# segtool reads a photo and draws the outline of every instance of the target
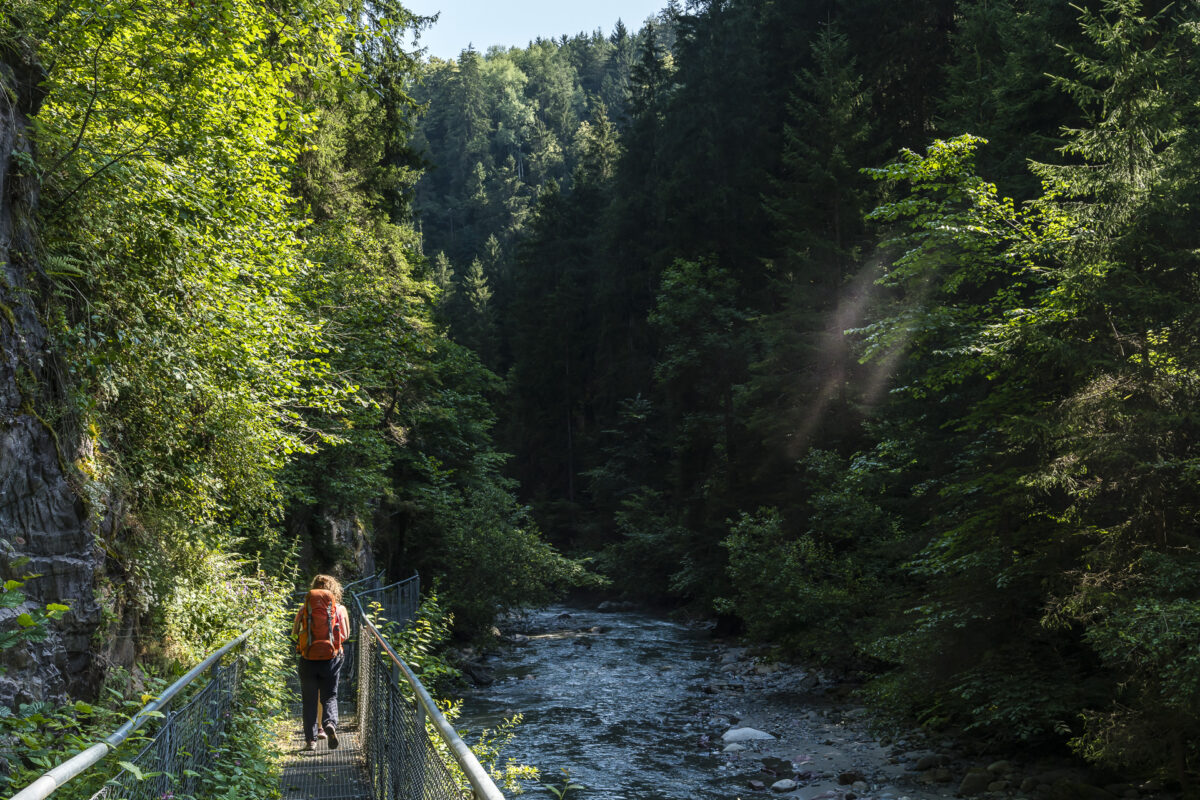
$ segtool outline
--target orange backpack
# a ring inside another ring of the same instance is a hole
[[[346,631],[342,630],[340,615],[332,593],[324,589],[311,589],[306,596],[304,605],[300,612],[300,621],[298,651],[306,660],[331,660],[342,651],[342,644],[346,637]]]

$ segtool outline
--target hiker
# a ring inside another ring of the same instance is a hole
[[[340,671],[344,660],[342,645],[349,633],[349,617],[345,606],[341,604],[342,586],[333,576],[318,574],[314,578],[303,604],[296,614],[292,631],[300,656],[298,671],[301,689],[305,743],[305,750],[315,750],[317,738],[326,738],[330,749],[338,748],[337,730],[338,718],[337,689]],[[321,724],[318,728],[318,703],[321,707]]]

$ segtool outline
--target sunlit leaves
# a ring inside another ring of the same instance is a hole
[[[334,2],[310,2],[275,12],[251,2],[148,4],[116,1],[67,3],[62,18],[35,31],[50,70],[47,100],[37,119],[45,185],[46,237],[79,268],[57,274],[61,323],[56,333],[70,354],[83,403],[101,413],[126,486],[137,505],[199,519],[271,501],[272,473],[294,452],[310,450],[327,435],[308,426],[307,413],[337,408],[353,390],[328,370],[321,322],[302,312],[296,282],[314,269],[300,235],[303,219],[292,195],[289,173],[313,129],[316,111],[293,91],[297,81],[345,82],[359,72],[355,54],[342,47],[343,37],[358,35]]]
[[[995,377],[1006,353],[1012,352],[1025,327],[1057,317],[1068,300],[1052,279],[1061,272],[1062,250],[1075,233],[1075,223],[1053,205],[1053,189],[1036,202],[1019,207],[1009,198],[1000,196],[996,187],[973,174],[973,153],[983,140],[966,135],[932,144],[924,155],[905,150],[897,162],[868,172],[876,178],[905,186],[904,195],[873,210],[870,219],[891,225],[895,236],[884,244],[900,253],[885,269],[879,283],[903,292],[891,315],[858,331],[867,337],[866,359],[877,358],[897,348],[929,363],[919,381],[906,388],[917,396],[958,384],[972,376]]]

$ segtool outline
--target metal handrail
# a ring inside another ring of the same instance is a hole
[[[343,592],[351,591],[350,588],[358,584],[373,580],[380,580],[384,574],[382,570],[376,573],[369,574],[344,585],[343,588]]]
[[[141,709],[125,723],[103,740],[48,771],[32,783],[10,798],[10,800],[43,800],[67,782],[95,764],[122,744],[131,734],[163,708],[183,689],[233,649],[244,642],[252,631],[253,626],[213,653],[166,689],[162,694]]]
[[[393,663],[404,675],[413,690],[419,704],[453,754],[456,761],[474,790],[476,800],[505,800],[504,796],[468,746],[445,718],[428,692],[408,666],[398,655],[364,610],[357,594],[353,594],[361,620]]]
[[[383,586],[380,580],[381,585],[356,591],[349,592],[357,598],[359,594],[369,594],[394,589],[400,587],[404,587],[414,582],[419,582],[420,578],[419,573],[415,572],[409,577]],[[372,578],[377,578],[381,577],[383,573],[378,575],[358,580],[343,587],[344,592],[349,591],[349,587],[356,585]]]
[[[115,731],[103,740],[48,771],[28,786],[13,796],[9,800],[43,800],[116,749],[149,719],[168,706],[171,700],[205,671],[216,664],[231,651],[245,642],[255,628],[251,627],[210,655],[171,685]],[[473,789],[476,800],[505,800],[504,796],[470,749],[446,719],[418,678],[399,656],[374,623],[365,613],[358,593],[352,593],[359,617],[398,671],[402,672],[413,691],[419,711],[431,721]],[[415,575],[408,579],[384,588],[389,589],[407,584],[416,579]],[[367,590],[365,595],[379,590]]]

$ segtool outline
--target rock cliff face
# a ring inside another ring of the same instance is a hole
[[[377,568],[367,524],[359,517],[339,515],[326,509],[302,508],[291,509],[288,521],[292,536],[303,544],[300,554],[300,564],[330,570],[344,577],[373,574]]]
[[[102,617],[94,595],[98,558],[86,508],[70,479],[69,463],[75,457],[79,442],[61,440],[42,415],[56,391],[52,356],[47,347],[47,333],[37,316],[31,279],[37,272],[34,219],[38,201],[38,185],[29,175],[32,156],[27,135],[28,118],[40,103],[37,65],[19,53],[0,53],[0,577],[19,579],[30,573],[41,576],[28,580],[23,591],[36,603],[62,602],[71,609],[46,642],[28,648],[18,647],[3,653],[4,674],[0,675],[0,704],[53,698],[89,680],[91,637]],[[13,625],[13,618],[24,609],[0,610],[0,625]]]

